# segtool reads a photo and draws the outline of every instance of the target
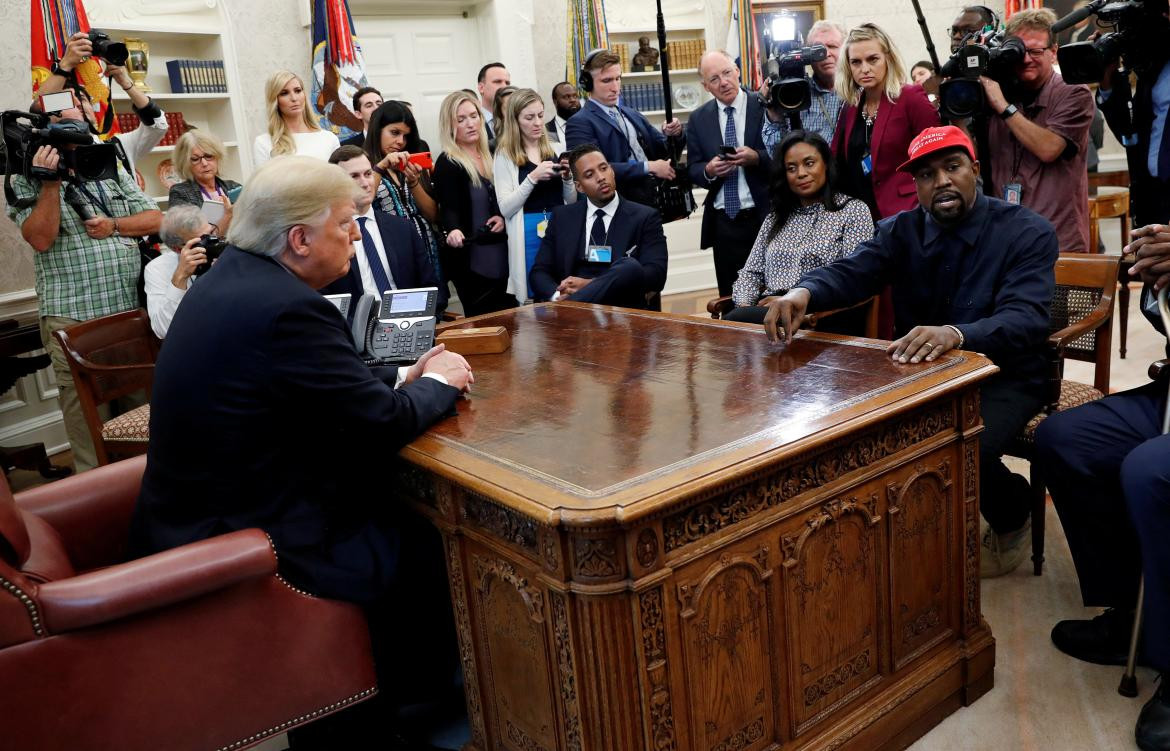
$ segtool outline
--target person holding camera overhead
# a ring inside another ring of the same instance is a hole
[[[277,155],[299,155],[315,157],[325,160],[341,145],[335,133],[321,129],[312,115],[303,83],[297,75],[287,70],[279,70],[268,78],[265,88],[268,132],[255,137],[253,148],[253,156],[256,168]]]
[[[439,208],[439,223],[444,233],[445,243],[443,266],[455,287],[466,314],[470,316],[516,307],[518,303],[510,283],[508,250],[505,223],[496,199],[488,140],[478,105],[472,96],[462,90],[446,96],[440,107],[439,122],[443,152],[436,161],[433,180]]]
[[[574,202],[577,196],[566,160],[557,161],[544,121],[545,111],[542,97],[532,89],[518,89],[509,99],[500,119],[496,120],[499,138],[493,166],[497,202],[507,225],[510,287],[518,300],[523,301],[532,297],[527,288],[527,279],[546,229],[552,208]]]
[[[124,242],[123,238],[144,236],[158,231],[162,216],[155,203],[140,190],[133,178],[112,159],[117,175],[108,179],[82,180],[69,165],[68,155],[78,147],[70,143],[58,149],[46,143],[32,144],[31,166],[43,176],[12,174],[8,217],[21,228],[22,237],[33,247],[41,338],[50,356],[59,392],[58,396],[78,473],[97,466],[96,454],[67,361],[52,332],[83,321],[136,308],[140,257],[136,244]],[[52,123],[71,122],[79,132],[87,129],[78,97],[71,91],[72,106],[49,117]]]
[[[197,278],[209,268],[207,247],[203,242],[203,236],[216,233],[216,228],[209,223],[198,206],[190,204],[171,205],[164,216],[160,233],[164,245],[159,256],[148,262],[143,271],[147,308],[152,330],[160,339],[164,339],[177,309],[187,291]]]
[[[1051,8],[1023,9],[1009,19],[1005,33],[1022,41],[1026,54],[1015,67],[1017,82],[1010,102],[1000,83],[986,76],[981,77],[988,109],[997,116],[989,119],[990,182],[985,188],[990,195],[1031,208],[1053,224],[1062,251],[1096,252],[1089,244],[1087,155],[1089,132],[1095,109],[1092,96],[1087,86],[1067,84],[1054,69],[1057,45],[1051,29],[1057,18]]]
[[[121,145],[129,162],[128,169],[133,177],[138,162],[162,141],[169,130],[164,113],[153,100],[135,86],[124,66],[105,61],[105,74],[127,94],[134,112],[142,123],[141,127],[114,137]],[[54,65],[50,74],[37,90],[37,95],[44,95],[70,88],[79,96],[82,115],[96,138],[99,128],[88,92],[78,83],[74,72],[78,65],[95,54],[93,40],[88,32],[77,32],[71,36],[61,60]],[[91,34],[106,36],[96,31]]]

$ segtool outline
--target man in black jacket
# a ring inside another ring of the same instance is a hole
[[[156,364],[148,461],[132,528],[132,554],[144,555],[243,528],[260,527],[267,532],[278,555],[281,575],[312,594],[363,603],[371,614],[373,639],[382,688],[395,687],[385,670],[397,662],[390,651],[402,648],[372,619],[392,588],[411,539],[399,532],[406,510],[394,502],[393,477],[378,472],[399,449],[449,412],[474,379],[464,358],[437,347],[409,368],[369,368],[357,357],[344,318],[316,290],[348,272],[358,232],[354,220],[355,186],[338,167],[307,157],[286,156],[273,159],[254,174],[238,202],[227,251],[183,300]]]

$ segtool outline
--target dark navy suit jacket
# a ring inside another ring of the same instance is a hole
[[[424,241],[420,238],[409,220],[375,209],[374,214],[390,266],[390,271],[397,288],[439,287],[438,312],[445,310],[448,300],[448,292],[445,284],[440,284],[427,254]],[[321,290],[322,294],[350,294],[354,303],[350,307],[351,315],[355,308],[357,300],[364,291],[356,258],[351,263],[347,274]]]
[[[595,102],[587,101],[583,107],[566,122],[566,148],[570,150],[587,143],[595,144],[603,153],[613,168],[619,192],[623,195],[632,186],[637,186],[636,190],[640,189],[646,175],[643,164],[630,161],[634,156],[630,141],[615,121]],[[620,104],[618,108],[640,136],[640,141],[649,161],[667,158],[666,140],[662,132],[652,126],[640,112]]]
[[[590,208],[589,201],[582,199],[573,203],[554,208],[529,276],[529,285],[536,301],[548,301],[564,278],[575,274],[584,263],[587,212]],[[660,292],[665,285],[668,253],[659,213],[652,208],[620,198],[619,203],[609,228],[606,243],[612,247],[614,263],[637,262],[641,264],[645,292]],[[625,255],[633,247],[633,254]]]
[[[711,207],[723,187],[724,177],[709,181],[704,171],[708,162],[718,156],[723,143],[723,133],[719,125],[719,108],[723,106],[713,98],[697,109],[688,120],[686,129],[688,168],[689,176],[695,185],[707,188],[700,244],[701,248],[711,247],[715,240],[714,211]],[[770,210],[768,184],[771,161],[762,137],[764,111],[755,94],[747,92],[744,144],[757,152],[760,161],[756,167],[745,169],[747,185],[761,218]]]
[[[393,578],[398,554],[397,516],[403,512],[390,477],[381,473],[399,449],[455,407],[458,390],[428,377],[394,390],[396,368],[369,369],[356,355],[345,321],[332,304],[272,259],[228,247],[206,276],[186,294],[156,362],[147,466],[131,529],[131,553],[144,555],[240,529],[258,527],[269,533],[278,554],[280,571],[296,585],[319,595],[366,603],[382,595]]]

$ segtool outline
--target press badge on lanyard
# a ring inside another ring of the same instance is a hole
[[[593,263],[611,263],[612,259],[612,246],[604,245],[596,245],[590,244],[586,246],[585,261]]]
[[[536,225],[536,233],[539,239],[543,239],[546,233],[549,221],[549,216],[546,212],[544,216]]]
[[[867,176],[871,174],[873,166],[871,154],[867,153],[861,158],[861,166],[863,174]]]
[[[1006,202],[1019,205],[1022,198],[1022,185],[1019,183],[1009,183],[1004,186],[1003,198]]]

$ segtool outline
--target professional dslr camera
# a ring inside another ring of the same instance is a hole
[[[206,273],[210,268],[212,264],[222,253],[228,244],[227,241],[214,234],[203,234],[198,242],[192,247],[201,247],[205,249],[207,258],[206,263],[202,264],[195,270],[194,275],[197,278]]]
[[[812,98],[812,89],[805,72],[806,66],[827,59],[827,48],[823,45],[801,46],[798,41],[785,40],[771,44],[762,65],[764,75],[768,79],[766,93],[762,100],[763,105],[778,113],[797,113],[810,109]]]
[[[1088,84],[1100,82],[1107,67],[1122,57],[1128,68],[1141,74],[1151,72],[1166,61],[1168,52],[1167,43],[1170,38],[1170,21],[1165,17],[1166,3],[1153,0],[1094,0],[1088,4],[1059,20],[1053,27],[1054,33],[1070,28],[1091,15],[1097,15],[1097,25],[1114,29],[1094,40],[1072,43],[1061,46],[1057,54],[1062,76],[1067,83]]]
[[[127,46],[123,43],[113,41],[108,34],[98,30],[89,30],[88,38],[92,45],[93,56],[100,58],[113,65],[124,66],[128,60],[129,54]]]
[[[983,75],[996,81],[1006,90],[1016,85],[1015,66],[1023,61],[1026,53],[1022,40],[1001,31],[981,42],[976,41],[977,31],[964,40],[965,44],[940,67],[939,76],[945,80],[939,87],[940,115],[951,120],[970,118],[982,112],[985,106],[984,91],[979,79]]]

